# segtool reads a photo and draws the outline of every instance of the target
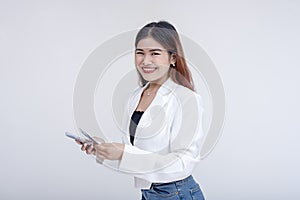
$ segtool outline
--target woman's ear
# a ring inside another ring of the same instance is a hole
[[[172,53],[170,59],[170,63],[172,64],[176,62],[176,56],[177,58],[176,54]]]

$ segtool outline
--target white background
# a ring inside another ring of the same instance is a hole
[[[125,31],[140,28],[150,21],[167,20],[174,24],[179,32],[188,36],[203,47],[214,61],[224,83],[227,103],[226,120],[222,137],[213,152],[197,166],[194,172],[194,176],[200,184],[208,200],[287,199],[299,199],[300,172],[299,149],[300,129],[299,125],[300,101],[299,87],[300,5],[299,1],[188,1],[127,1],[28,1],[0,0],[0,121],[1,125],[0,166],[0,199],[140,199],[139,190],[134,188],[132,176],[121,174],[96,164],[94,160],[84,155],[75,144],[64,136],[64,131],[76,131],[73,119],[72,98],[75,81],[83,62],[94,49],[111,37]]]

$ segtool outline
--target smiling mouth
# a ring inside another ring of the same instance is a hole
[[[152,73],[158,68],[156,67],[142,67],[143,72],[147,74]]]

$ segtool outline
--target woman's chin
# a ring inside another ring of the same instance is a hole
[[[150,78],[148,77],[144,77],[144,81],[145,80],[149,82],[162,84],[165,80],[165,78],[161,77],[154,77]]]
[[[151,82],[156,80],[160,78],[156,76],[146,75],[148,74],[144,74],[142,75],[145,80]]]

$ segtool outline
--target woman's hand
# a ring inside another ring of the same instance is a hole
[[[85,140],[87,141],[83,143],[83,142],[76,140],[75,140],[77,144],[81,145],[81,150],[86,152],[87,155],[88,153],[88,155],[92,153],[93,153],[94,149],[91,141]]]
[[[109,159],[107,160],[121,160],[125,146],[124,144],[118,143],[105,143],[103,142],[99,144],[95,144],[91,145],[90,142],[82,143],[81,142],[76,140],[77,143],[81,145],[81,150],[86,152],[87,155],[91,154],[95,155],[99,160]],[[93,138],[97,141],[98,141],[102,140],[96,137]]]
[[[112,160],[121,160],[125,146],[124,144],[118,143],[103,143],[94,145],[95,152],[94,150],[93,153],[97,158],[101,160],[105,159]]]

